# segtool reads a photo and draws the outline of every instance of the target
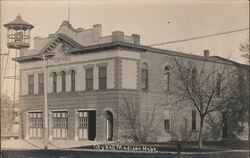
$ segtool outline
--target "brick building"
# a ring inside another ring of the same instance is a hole
[[[21,110],[20,137],[27,139],[41,139],[43,135],[43,92],[44,88],[43,71],[43,61],[36,56],[43,54],[48,56],[47,64],[48,76],[48,99],[49,121],[49,139],[80,140],[121,140],[121,132],[122,134],[120,110],[125,98],[132,100],[136,100],[136,104],[140,110],[140,117],[156,108],[156,115],[154,121],[156,122],[157,134],[151,136],[151,141],[188,140],[196,140],[198,136],[198,115],[192,108],[188,108],[177,111],[172,110],[168,108],[169,101],[175,99],[174,86],[170,74],[169,63],[172,56],[185,58],[197,61],[201,61],[206,60],[212,64],[223,63],[222,59],[215,57],[210,57],[207,51],[205,56],[199,56],[149,47],[140,44],[140,36],[134,33],[130,36],[124,35],[124,32],[118,31],[112,32],[111,36],[102,36],[102,27],[100,24],[94,25],[92,29],[74,28],[65,20],[55,34],[49,34],[47,38],[34,37],[34,49],[26,50],[22,50],[20,56],[14,60],[20,63],[20,98]],[[172,92],[166,94],[166,90]]]

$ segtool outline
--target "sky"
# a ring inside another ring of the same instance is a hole
[[[1,2],[1,54],[7,53],[8,49],[6,45],[6,30],[2,25],[13,20],[20,13],[23,19],[35,26],[31,34],[31,38],[38,36],[45,37],[51,33],[55,33],[58,29],[63,20],[67,20],[70,12],[70,22],[74,28],[82,27],[86,29],[90,28],[95,24],[102,24],[103,36],[107,35],[111,35],[113,31],[124,31],[125,35],[130,35],[134,33],[141,35],[141,44],[148,45],[178,40],[217,33],[236,30],[244,28],[249,28],[249,2],[246,0],[214,0],[210,1],[202,0],[164,0],[166,1],[158,0],[122,0],[93,0],[89,1],[65,0],[45,0],[41,1],[37,0],[25,0],[27,1],[17,0],[13,1],[9,0],[3,0]],[[205,49],[210,50],[210,55],[215,55],[227,58],[241,63],[245,63],[244,59],[241,55],[239,49],[240,44],[246,42],[249,35],[249,30],[224,35],[201,39],[165,45],[157,46],[159,48],[173,50],[191,54],[202,55]],[[13,80],[5,79],[2,92],[13,96]],[[14,64],[13,60],[8,62],[6,76],[13,76]],[[11,50],[11,57],[14,57],[14,50]],[[2,56],[3,64],[7,56]],[[33,42],[31,42],[31,47],[33,46]]]

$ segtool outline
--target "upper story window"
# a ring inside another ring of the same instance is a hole
[[[216,77],[216,96],[220,97],[221,93],[221,73],[218,73]]]
[[[148,90],[148,64],[147,63],[143,63],[141,66],[141,89],[144,90]]]
[[[85,71],[86,75],[86,90],[93,90],[93,68],[86,68],[86,73]]]
[[[197,84],[196,80],[197,76],[196,77],[197,73],[196,70],[192,70],[191,79],[191,88],[192,92],[195,92],[196,88],[196,84]]]
[[[171,84],[171,78],[170,74],[171,76],[170,71],[170,66],[165,66],[164,69],[164,76],[165,86],[165,90],[168,92],[170,92]]]
[[[38,79],[39,85],[38,90],[39,94],[42,94],[44,91],[44,74],[38,74]]]
[[[65,92],[66,90],[66,75],[65,71],[62,71],[61,75],[62,79],[62,85],[61,83],[62,89],[61,88],[62,92]]]
[[[99,89],[106,89],[107,87],[107,67],[106,66],[104,67],[99,67]]]
[[[167,131],[170,131],[171,130],[170,125],[170,110],[168,109],[164,111],[165,113],[164,125],[164,129]]]
[[[28,94],[34,94],[34,75],[29,75],[28,78]]]
[[[197,120],[197,115],[196,117],[197,113],[196,115],[196,110],[192,110],[192,129],[193,131],[197,130],[196,124]]]
[[[71,91],[75,91],[75,71],[73,70],[72,69],[70,73],[71,77]]]
[[[57,76],[56,72],[53,72],[52,77],[53,81],[52,85],[53,87],[53,92],[57,92]]]

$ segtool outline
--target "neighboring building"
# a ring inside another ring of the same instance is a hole
[[[196,140],[198,136],[198,115],[196,111],[191,108],[183,109],[179,111],[174,111],[168,108],[169,100],[177,98],[174,92],[174,86],[171,80],[171,71],[169,65],[169,61],[172,56],[187,58],[196,61],[202,61],[206,60],[211,63],[218,64],[222,64],[224,61],[216,57],[210,57],[207,51],[205,57],[187,54],[140,45],[140,36],[136,34],[129,36],[120,31],[115,31],[109,36],[102,36],[102,26],[99,24],[95,25],[90,29],[86,29],[81,28],[75,29],[65,20],[61,25],[58,31],[54,34],[49,34],[48,38],[34,37],[34,49],[30,50],[22,50],[21,56],[13,60],[20,62],[20,109],[21,113],[20,134],[20,138],[30,139],[34,138],[41,139],[43,135],[43,90],[44,86],[43,73],[43,60],[37,57],[45,53],[48,57],[47,65],[48,73],[48,93],[49,127],[49,139],[78,140],[122,140],[121,135],[122,131],[120,121],[121,118],[119,112],[123,102],[123,98],[135,98],[139,106],[140,112],[140,116],[156,107],[157,114],[155,120],[158,123],[157,128],[158,133],[151,138],[152,141],[185,140]]]

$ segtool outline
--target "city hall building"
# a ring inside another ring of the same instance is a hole
[[[118,141],[122,140],[122,118],[120,112],[123,111],[124,97],[128,100],[136,100],[134,106],[138,106],[140,116],[142,117],[152,111],[156,112],[155,118],[157,133],[151,136],[151,141],[194,140],[198,140],[198,128],[199,120],[197,112],[192,108],[187,108],[176,111],[169,108],[170,100],[176,99],[177,96],[174,89],[174,82],[171,78],[171,69],[169,65],[171,57],[181,57],[191,59],[195,61],[201,61],[206,60],[211,63],[219,63],[225,59],[209,56],[209,52],[205,51],[205,56],[199,56],[145,46],[140,44],[140,37],[138,34],[126,35],[121,31],[116,31],[108,36],[102,36],[102,25],[98,24],[89,29],[79,28],[73,28],[68,21],[63,21],[58,30],[53,34],[49,34],[47,38],[34,37],[34,49],[21,49],[20,57],[13,59],[20,64],[20,106],[21,115],[20,122],[20,138],[27,139],[43,139],[43,119],[44,97],[44,72],[43,67],[45,63],[48,75],[47,82],[48,100],[49,140],[75,140]],[[48,59],[44,62],[40,55],[46,55]],[[208,138],[214,139],[212,133]]]

